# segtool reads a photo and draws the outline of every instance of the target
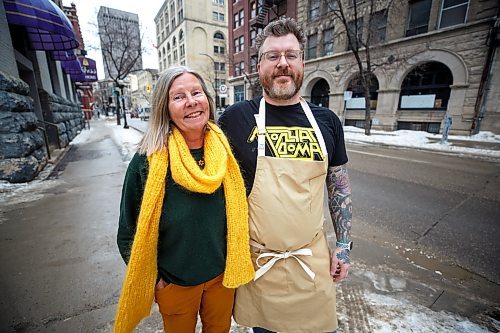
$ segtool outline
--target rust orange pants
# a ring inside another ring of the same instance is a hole
[[[228,289],[222,285],[223,274],[205,283],[199,285],[186,287],[170,284],[159,290],[155,291],[155,299],[163,319],[165,333],[194,333],[197,321],[197,315],[200,314],[203,329],[202,333],[225,333],[229,332],[231,323],[231,317],[234,301],[234,289]]]

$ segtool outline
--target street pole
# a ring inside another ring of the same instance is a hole
[[[122,102],[123,106],[124,126],[123,127],[124,129],[128,129],[129,127],[127,121],[125,105],[125,102],[123,94],[123,85],[120,85],[121,95]]]
[[[216,104],[215,102],[216,109],[217,109],[219,105],[218,90],[217,81],[218,83],[217,70],[215,67],[215,63],[216,63],[213,57],[205,53],[200,53],[200,55],[202,55],[206,56],[212,60],[215,77],[215,82],[214,86],[215,94],[215,98]]]
[[[120,102],[119,98],[120,92],[117,90],[114,91],[114,92],[116,96],[116,105],[115,109],[116,111],[117,125],[120,126],[121,124],[121,117],[120,106]]]

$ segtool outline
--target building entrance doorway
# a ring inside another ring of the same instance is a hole
[[[312,89],[311,94],[311,102],[316,105],[328,108],[329,106],[329,93],[330,91],[329,86],[326,80],[324,79],[320,79],[319,81],[315,83]]]

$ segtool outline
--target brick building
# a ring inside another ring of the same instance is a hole
[[[284,16],[293,18],[297,18],[297,1],[283,0],[253,0],[249,1],[239,0],[233,0],[229,7],[229,74],[230,78],[228,79],[229,87],[228,91],[230,104],[246,99],[250,99],[254,97],[262,94],[257,72],[257,50],[255,46],[255,39],[258,33],[270,22],[279,17]]]

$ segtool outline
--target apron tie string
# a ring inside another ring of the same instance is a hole
[[[267,272],[277,261],[282,259],[286,259],[290,257],[294,258],[300,265],[312,281],[315,277],[315,273],[299,258],[296,256],[313,256],[312,249],[306,248],[296,250],[292,251],[282,251],[265,252],[260,254],[256,259],[256,263],[259,268],[255,274],[254,281],[255,281]],[[250,245],[262,250],[271,251],[266,249],[260,244],[250,239]],[[273,257],[265,264],[260,266],[259,260],[268,257]]]

